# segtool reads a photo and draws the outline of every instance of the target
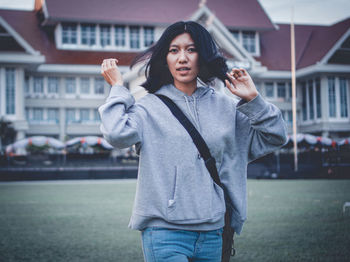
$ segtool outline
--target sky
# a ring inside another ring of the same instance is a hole
[[[294,22],[301,24],[314,24],[329,25],[344,19],[350,17],[350,0],[258,0],[261,4],[274,23],[287,23],[291,22],[292,4],[294,5]],[[0,0],[0,8],[10,8],[30,10],[33,9],[34,4],[34,0]],[[206,0],[209,1],[216,1],[214,0]]]

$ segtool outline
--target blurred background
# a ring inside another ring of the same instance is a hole
[[[8,1],[0,0],[0,133],[0,172],[2,179],[29,179],[33,173],[42,172],[54,178],[74,167],[86,175],[87,169],[97,176],[109,173],[136,177],[137,157],[133,149],[115,150],[102,137],[99,129],[100,121],[97,109],[108,95],[109,87],[100,74],[100,64],[104,58],[117,57],[126,85],[137,100],[145,95],[145,91],[140,85],[144,80],[144,69],[140,66],[130,70],[129,66],[134,57],[156,41],[168,25],[180,20],[192,20],[203,24],[212,35],[226,57],[229,67],[244,67],[250,72],[262,96],[280,108],[289,128],[290,140],[285,148],[251,164],[248,173],[248,177],[346,177],[349,172],[350,104],[350,68],[349,1],[315,1],[197,0],[172,2],[161,0],[143,1],[133,0],[83,1],[26,0]],[[293,122],[291,64],[291,22],[294,27],[296,91],[296,127],[299,159],[298,172],[295,167],[292,128]],[[225,92],[224,86],[219,84],[218,91]],[[121,163],[129,167],[122,168]]]
[[[143,67],[128,68],[135,56],[155,42],[167,26],[178,20],[194,20],[207,28],[226,57],[229,67],[244,67],[250,72],[263,98],[280,108],[288,125],[289,141],[283,148],[249,164],[247,188],[248,206],[248,218],[241,236],[235,236],[236,255],[230,261],[349,261],[350,253],[350,54],[350,0],[293,0],[143,0],[0,0],[0,261],[143,261],[139,232],[127,229],[135,194],[138,158],[133,148],[115,149],[101,136],[98,109],[108,95],[109,87],[100,75],[100,65],[103,59],[117,57],[127,87],[138,100],[147,93],[139,86],[144,80]],[[294,124],[297,132],[293,135],[293,93],[291,57],[292,43],[295,43],[296,111]],[[297,144],[298,165],[295,165],[294,144]],[[227,92],[221,84],[216,92]]]

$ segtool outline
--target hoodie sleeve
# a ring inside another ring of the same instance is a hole
[[[116,85],[110,88],[110,93],[104,104],[100,106],[98,110],[101,118],[101,122],[100,129],[105,139],[112,145],[118,148],[126,148],[141,142],[142,132],[141,134],[140,121],[137,112],[137,106],[135,105],[135,101],[129,90],[122,86]]]
[[[237,135],[239,143],[244,143],[248,154],[248,161],[250,162],[262,156],[272,152],[285,144],[287,140],[287,128],[282,116],[281,111],[274,105],[265,101],[260,94],[249,102],[243,103],[240,101],[237,105]]]

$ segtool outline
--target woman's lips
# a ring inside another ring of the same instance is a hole
[[[179,74],[183,76],[187,75],[190,71],[191,69],[187,67],[185,67],[176,69],[179,73]]]

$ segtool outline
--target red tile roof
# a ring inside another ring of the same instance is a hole
[[[198,8],[199,0],[151,0],[146,1],[134,0],[73,0],[75,1],[67,0],[45,0],[50,21],[71,21],[109,23],[138,24],[153,24],[168,25],[180,20],[187,20]],[[257,0],[207,0],[207,5],[226,26],[230,27],[247,28],[265,30],[270,30],[275,27]]]
[[[118,56],[119,64],[122,65],[129,65],[137,53],[133,52],[122,52],[118,53],[114,52],[104,52],[60,50],[56,48],[52,30],[46,31],[39,24],[35,11],[25,11],[3,10],[0,9],[0,14],[11,27],[36,50],[46,57],[46,64],[76,64],[97,65],[101,63],[103,59]]]
[[[296,59],[296,68],[299,69],[315,64],[321,60],[350,27],[350,18],[347,19],[330,26],[304,25],[295,25],[295,37]],[[258,59],[263,65],[267,66],[269,70],[290,70],[291,66],[290,31],[290,24],[278,24],[280,30],[262,33],[260,38],[261,48],[261,55]]]
[[[114,57],[118,57],[120,65],[129,65],[137,53],[131,52],[106,52],[58,50],[55,45],[52,28],[40,27],[35,11],[26,11],[0,10],[0,14],[10,25],[20,35],[36,50],[40,51],[46,58],[46,64],[75,64],[98,65],[105,58]],[[350,27],[350,18],[330,26],[322,26],[300,25],[295,25],[296,37],[296,61],[298,69],[314,64],[321,60],[340,38]],[[290,70],[290,27],[286,24],[280,24],[278,30],[261,33],[261,56],[257,59],[270,70]]]

